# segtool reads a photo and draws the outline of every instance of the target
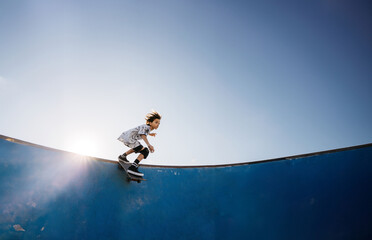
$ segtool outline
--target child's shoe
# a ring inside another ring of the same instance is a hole
[[[145,175],[137,170],[139,169],[133,165],[131,165],[128,169],[128,173],[129,173],[136,176],[142,177]]]
[[[126,163],[131,163],[127,160],[126,156],[120,155],[118,157],[119,162],[120,161]]]

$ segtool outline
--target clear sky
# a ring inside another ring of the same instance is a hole
[[[248,162],[368,143],[372,142],[372,9],[370,1],[326,0],[290,1],[259,0],[245,1],[170,0],[166,1],[146,0],[59,1],[41,0],[0,0],[0,134],[63,150],[82,152],[93,156],[116,160],[117,156],[128,149],[115,139],[124,131],[145,123],[144,116],[153,109],[164,115],[156,137],[148,139],[156,149],[143,164],[191,165]]]

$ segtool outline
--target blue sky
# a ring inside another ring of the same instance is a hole
[[[144,116],[154,108],[164,116],[155,138],[148,137],[155,150],[143,164],[191,165],[246,162],[363,144],[372,142],[372,96],[372,29],[371,4],[366,1],[327,0],[303,1],[68,1],[4,1],[0,2],[0,74],[0,134],[64,150],[75,151],[113,160],[128,149],[115,139],[124,131],[144,123]]]

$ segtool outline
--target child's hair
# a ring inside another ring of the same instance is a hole
[[[150,124],[152,122],[156,119],[160,119],[159,120],[161,119],[161,115],[157,112],[153,110],[152,112],[147,114],[145,120],[146,120],[146,124]]]

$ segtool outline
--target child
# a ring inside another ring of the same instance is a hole
[[[118,157],[119,161],[130,163],[126,158],[128,155],[134,152],[140,154],[134,162],[128,169],[128,173],[138,176],[143,176],[144,174],[138,171],[139,163],[141,160],[146,159],[149,153],[149,148],[152,154],[154,151],[154,147],[148,142],[147,135],[155,137],[157,133],[148,133],[151,131],[158,128],[160,124],[161,117],[162,116],[158,113],[154,111],[146,115],[146,124],[141,125],[137,127],[122,133],[118,139],[120,141],[124,143],[127,147],[132,148],[126,152]],[[148,147],[143,147],[139,141],[140,140],[144,140]]]

